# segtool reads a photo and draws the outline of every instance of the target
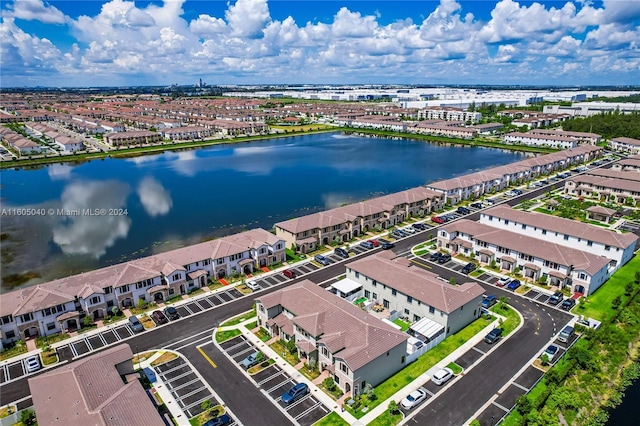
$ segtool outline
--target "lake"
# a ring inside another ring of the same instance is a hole
[[[32,284],[163,251],[256,227],[271,229],[276,222],[451,177],[523,159],[525,154],[490,148],[432,144],[413,140],[360,137],[334,133],[318,134],[216,146],[199,149],[122,159],[109,158],[74,164],[54,164],[35,169],[3,170],[0,175],[2,188],[2,288]],[[29,211],[8,209],[36,209]]]

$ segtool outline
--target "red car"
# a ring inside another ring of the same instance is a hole
[[[371,245],[372,243],[374,247],[378,247],[379,246],[379,242],[375,240],[368,240],[369,243],[370,241]]]
[[[444,220],[441,218],[437,216],[433,216],[431,220],[436,223],[440,224],[444,223]]]
[[[292,279],[295,278],[295,273],[294,271],[290,269],[287,269],[282,272],[282,273],[287,277]]]

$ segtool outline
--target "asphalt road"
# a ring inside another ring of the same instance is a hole
[[[467,419],[517,371],[544,346],[554,333],[554,320],[557,328],[567,322],[571,315],[549,308],[541,309],[540,304],[492,286],[490,292],[499,296],[506,295],[525,318],[525,325],[459,381],[415,417],[420,424],[458,425]],[[213,360],[219,367],[214,369],[195,348],[197,342],[180,349],[245,425],[270,424],[278,425],[290,423],[282,413],[278,410],[221,354],[213,356]],[[180,346],[179,342],[187,337],[213,329],[214,325],[230,317],[250,309],[253,303],[253,297],[239,299],[213,309],[199,313],[131,338],[127,342],[135,352],[166,347],[171,345]],[[270,288],[259,294],[266,294],[305,279],[320,283],[344,273],[344,265],[351,260],[345,260],[298,278]],[[30,394],[26,378],[0,386],[2,404],[24,398]],[[436,235],[437,227],[395,242],[394,253],[404,253],[414,245],[423,242],[428,234]],[[445,278],[456,277],[456,282],[463,282],[469,278],[435,264],[431,264],[433,271]],[[550,185],[510,199],[505,202],[513,205],[548,191]],[[479,218],[479,211],[465,217],[472,220]],[[377,248],[363,255],[370,255],[382,250]],[[559,187],[561,180],[554,184]],[[460,400],[465,401],[461,407]]]

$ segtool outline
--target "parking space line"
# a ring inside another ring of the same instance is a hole
[[[530,391],[529,390],[529,389],[515,382],[512,382],[512,386],[513,385],[525,391],[526,392]]]
[[[69,344],[69,348],[71,349],[73,355],[73,359],[74,358],[78,357],[78,353],[73,344]]]
[[[232,346],[224,349],[231,357],[233,355],[229,354],[229,351],[234,349],[238,347],[247,343],[247,342],[248,341],[244,340]],[[251,345],[250,346],[251,348]]]
[[[179,397],[176,397],[176,400],[179,402],[184,399],[190,396],[200,392],[204,389],[206,390],[206,387],[202,386],[186,394]],[[206,397],[205,399],[207,399]]]
[[[171,389],[174,392],[183,388],[197,381],[200,381],[200,377],[199,379],[196,375],[196,378],[177,387]],[[203,385],[202,387],[204,388]]]
[[[208,307],[202,309],[209,309],[214,307],[215,305],[209,301],[209,299],[205,297],[198,300],[199,302],[203,302],[203,305],[205,301],[207,306],[208,304]]]
[[[209,396],[195,402],[187,406],[183,406],[186,407],[183,409],[188,410],[189,410],[194,407],[201,405],[204,401],[211,399],[212,395],[210,393]]]
[[[217,368],[217,366],[211,359],[204,351],[201,347],[197,347],[197,349],[201,354],[213,367],[213,368]]]
[[[135,334],[132,330],[128,324],[125,324],[124,328],[126,329],[130,336],[133,336]]]
[[[189,312],[189,314],[194,314],[194,313],[188,306],[188,304],[185,304],[181,306],[183,307],[183,308]]]
[[[238,355],[242,355],[253,350],[255,350],[255,348],[254,346],[250,346],[245,349],[238,352],[230,356],[234,357]]]
[[[275,377],[283,373],[282,370],[278,370],[277,372],[261,381],[257,383],[259,385],[257,386],[261,386],[265,383],[271,380]]]
[[[104,346],[108,346],[108,342],[107,344],[105,337],[104,339],[103,333],[99,333],[98,336],[101,341],[102,342]]]
[[[168,370],[161,372],[158,373],[158,374],[163,376],[171,372],[183,367],[187,364],[184,363],[182,363]]]
[[[113,333],[117,340],[118,341],[122,340],[122,337],[114,330],[112,330]]]
[[[206,310],[210,308],[206,308],[199,303],[199,300],[196,300],[193,302],[203,310]]]
[[[474,346],[471,348],[483,355],[487,354],[483,351]]]
[[[20,361],[21,366],[23,371],[22,375],[19,377],[25,376],[27,375],[26,364],[26,359],[24,359]]]
[[[85,343],[86,343],[89,350],[89,352],[93,352],[94,351],[93,347],[89,341],[88,338],[85,338],[83,339]]]
[[[270,393],[270,392],[287,383],[292,382],[293,382],[293,379],[289,377],[286,381],[281,382],[278,384],[267,390],[267,393],[271,394]],[[278,397],[278,401],[280,398],[281,397]]]
[[[167,378],[165,373],[162,373],[161,376],[163,376],[164,380],[166,383],[170,383],[176,380],[186,376],[192,373],[192,371],[187,371],[175,377],[168,379],[170,378]]]
[[[307,394],[303,397],[297,400],[293,403],[288,405],[285,409],[287,411],[288,411],[293,408],[300,404],[307,399],[312,398],[310,394]]]
[[[494,401],[493,400],[492,404],[508,413],[510,410],[506,408],[498,403]]]
[[[215,297],[222,303],[226,303],[225,300],[224,300],[216,294],[214,294],[214,298]]]
[[[428,395],[433,396],[436,394],[427,389],[423,387],[420,388],[420,389],[426,392]]]
[[[3,365],[2,368],[4,370],[5,382],[9,380],[9,373],[7,365]]]
[[[322,405],[321,402],[317,401],[316,404],[311,407],[299,415],[295,417],[296,420],[304,416],[310,412],[314,410],[319,406]]]

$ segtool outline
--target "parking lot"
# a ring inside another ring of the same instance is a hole
[[[26,358],[19,360],[0,365],[0,382],[2,384],[22,378],[24,376],[29,375],[27,368]],[[42,369],[42,364],[40,358],[39,361]]]
[[[67,344],[58,347],[56,351],[60,360],[71,360],[87,354],[99,349],[105,346],[113,344],[129,338],[135,334],[127,323],[111,328],[105,329],[96,334],[86,336]]]
[[[194,371],[192,367],[181,357],[172,360],[154,367],[152,367],[157,376],[171,393],[182,410],[189,418],[196,416],[203,411],[201,407],[202,403],[206,401],[211,401],[211,406],[224,405],[214,397],[209,389]],[[236,424],[232,416],[232,424]]]
[[[287,390],[294,386],[297,382],[290,377],[286,372],[276,365],[272,365],[250,376],[258,387],[263,390],[266,395],[277,405],[294,419],[299,424],[303,426],[310,426],[331,412],[331,410],[311,394],[307,394],[288,405],[282,402],[281,397]],[[220,347],[238,364],[249,355],[258,349],[243,336],[238,336],[220,344]],[[238,368],[243,369],[239,364]]]
[[[426,399],[410,409],[404,409],[399,403],[399,408],[405,415],[405,416],[412,412],[419,410],[421,406],[425,404],[425,402],[431,399],[444,388],[445,385],[439,386],[430,381],[428,381],[421,387],[418,389],[426,392]],[[449,381],[455,380],[455,376],[454,378]]]

